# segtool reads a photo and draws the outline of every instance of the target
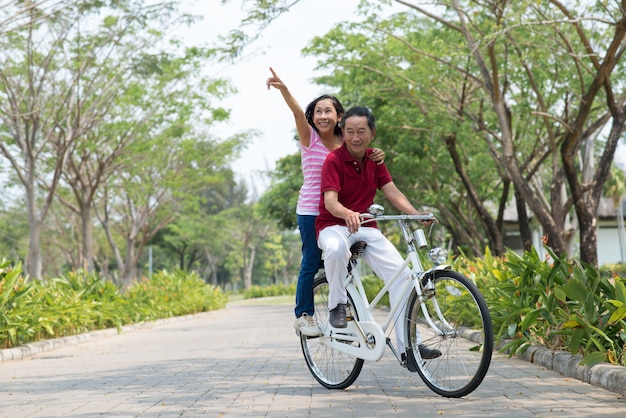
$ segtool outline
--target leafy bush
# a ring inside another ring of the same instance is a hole
[[[618,263],[620,264],[614,263],[616,264],[607,264],[600,267],[599,271],[602,276],[610,278],[614,276],[626,277],[626,263]]]
[[[252,286],[251,288],[244,291],[243,294],[244,299],[248,299],[257,298],[277,296],[291,295],[295,295],[296,291],[296,283],[287,286],[281,284],[262,287],[260,286]]]
[[[542,260],[534,250],[521,256],[509,250],[503,259],[496,259],[487,251],[484,258],[471,261],[457,260],[457,267],[475,280],[489,305],[497,341],[510,341],[502,348],[512,353],[522,352],[533,344],[540,344],[549,348],[565,350],[584,356],[583,364],[593,364],[605,361],[615,364],[626,365],[625,351],[626,345],[626,283],[621,276],[605,277],[592,267],[578,261],[556,256],[548,247],[549,261]]]
[[[95,275],[86,275],[79,272],[73,272],[61,277],[44,281],[28,280],[23,277],[20,263],[14,266],[8,261],[0,262],[0,347],[6,348],[38,340],[76,334],[97,329],[120,327],[125,324],[224,308],[228,297],[217,288],[207,285],[196,275],[178,271],[173,273],[161,272],[155,274],[151,280],[143,279],[124,292],[110,282],[103,281]]]
[[[45,321],[41,321],[40,307],[30,303],[32,293],[36,290],[33,282],[26,282],[21,274],[20,265],[13,267],[10,262],[5,261],[0,264],[0,347],[8,347],[36,339],[42,330],[53,331]]]
[[[209,286],[196,274],[178,270],[172,273],[162,271],[157,273],[150,279],[142,279],[127,290],[126,298],[129,310],[132,314],[131,318],[133,322],[184,315],[223,308],[228,300],[218,287]]]
[[[370,303],[377,295],[384,286],[383,280],[379,278],[375,275],[371,274],[362,277],[362,281],[365,292]],[[378,306],[383,306],[390,307],[389,296],[390,294],[386,293],[378,304]]]

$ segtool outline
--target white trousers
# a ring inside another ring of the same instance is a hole
[[[347,292],[344,286],[344,281],[348,273],[347,266],[351,254],[350,249],[351,245],[358,241],[363,241],[367,242],[364,258],[366,262],[385,283],[392,278],[399,266],[403,263],[404,259],[390,241],[383,235],[379,229],[371,227],[360,227],[358,232],[350,234],[346,226],[336,225],[321,230],[318,237],[318,246],[324,253],[324,266],[329,285],[329,310],[334,309],[338,304],[347,302]],[[410,270],[405,267],[405,272],[395,281],[389,289],[390,302],[392,306],[398,303],[404,303],[409,294],[403,295],[400,291],[405,282],[410,276]],[[404,312],[402,309],[396,313],[397,318],[394,325],[398,349],[400,353],[405,353],[404,334]]]

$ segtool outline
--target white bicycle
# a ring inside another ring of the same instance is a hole
[[[319,383],[328,389],[343,389],[350,386],[358,378],[365,360],[377,361],[384,355],[385,347],[389,346],[401,366],[417,372],[428,387],[438,394],[447,397],[463,397],[475,390],[483,380],[490,365],[493,348],[493,329],[486,302],[474,283],[460,273],[451,271],[451,266],[443,264],[447,261],[447,252],[438,246],[428,251],[428,256],[435,266],[424,271],[417,252],[427,247],[424,230],[411,228],[411,221],[435,219],[433,215],[383,215],[384,209],[379,205],[371,205],[369,214],[362,214],[362,224],[372,221],[398,221],[407,247],[407,256],[392,278],[370,302],[367,297],[358,269],[359,259],[367,250],[365,242],[357,242],[351,247],[352,256],[348,264],[348,275],[345,281],[348,296],[347,307],[348,326],[344,329],[333,328],[328,323],[328,282],[322,269],[314,280],[315,317],[324,335],[317,337],[301,336],[301,346],[308,368]],[[391,306],[382,324],[375,321],[373,313],[390,286],[409,265],[412,275],[401,290],[410,296],[401,305]],[[406,355],[399,354],[388,336],[398,315],[404,315]],[[423,359],[418,345],[441,351],[438,358]]]

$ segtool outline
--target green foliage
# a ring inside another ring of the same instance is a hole
[[[364,287],[365,292],[370,303],[377,295],[384,286],[383,280],[372,274],[373,275],[367,275],[362,277],[362,283]],[[389,294],[387,292],[378,304],[378,306],[390,306],[389,298]]]
[[[590,365],[603,361],[626,366],[626,281],[619,275],[608,276],[600,274],[598,270],[587,264],[557,256],[548,248],[547,260],[542,259],[536,251],[519,255],[510,249],[502,259],[494,257],[487,251],[484,258],[471,261],[465,259],[457,260],[457,266],[476,281],[489,305],[497,341],[508,341],[503,348],[513,354],[527,349],[530,345],[539,344],[554,349],[560,349],[584,356],[582,363]]]
[[[131,318],[132,322],[158,319],[213,310],[223,308],[227,302],[227,298],[218,287],[209,286],[195,273],[189,273],[181,270],[177,270],[172,273],[164,271],[158,272],[150,279],[143,279],[129,288],[125,296],[128,304],[128,312],[132,314]]]
[[[281,285],[261,286],[255,285],[244,291],[243,294],[244,299],[260,298],[267,297],[278,296],[291,295],[295,295],[296,291],[296,284],[295,283],[288,285]]]
[[[620,263],[618,264],[605,264],[599,268],[599,272],[602,276],[610,278],[614,276],[626,277],[626,263]]]
[[[277,161],[275,170],[271,175],[272,183],[262,196],[259,202],[261,211],[267,216],[277,220],[281,227],[292,230],[297,227],[296,208],[299,191],[303,182],[302,172],[300,167],[301,159],[300,155],[296,153],[285,157]]]
[[[253,286],[249,289],[244,291],[243,294],[244,299],[258,298],[276,296],[291,295],[295,295],[296,291],[296,284],[294,283],[288,286],[284,285],[258,286],[258,285]],[[362,277],[362,281],[368,300],[372,300],[384,286],[384,282],[375,275],[372,274]],[[379,306],[390,306],[388,294],[386,294],[379,303]]]
[[[20,264],[13,265],[8,261],[1,261],[0,266],[0,348],[12,347],[43,339],[72,335],[98,329],[115,327],[119,329],[125,324],[224,308],[228,297],[215,287],[206,285],[197,275],[177,271],[173,273],[159,272],[150,280],[144,280],[135,284],[124,293],[115,285],[94,275],[85,275],[79,272],[46,281],[25,280]]]

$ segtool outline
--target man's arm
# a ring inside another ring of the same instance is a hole
[[[406,197],[397,187],[393,181],[392,181],[381,187],[381,188],[387,200],[397,209],[402,212],[411,215],[423,214],[418,212]]]
[[[396,209],[409,215],[425,215],[430,213],[424,212],[417,211],[406,197],[397,187],[393,181],[391,181],[383,186],[381,189],[386,197],[392,204]],[[430,219],[420,221],[422,225],[427,226],[433,223],[435,220]]]
[[[326,190],[323,195],[325,208],[334,216],[345,220],[349,232],[352,233],[357,232],[360,226],[360,213],[352,211],[339,202],[338,197],[338,192],[333,190]]]

